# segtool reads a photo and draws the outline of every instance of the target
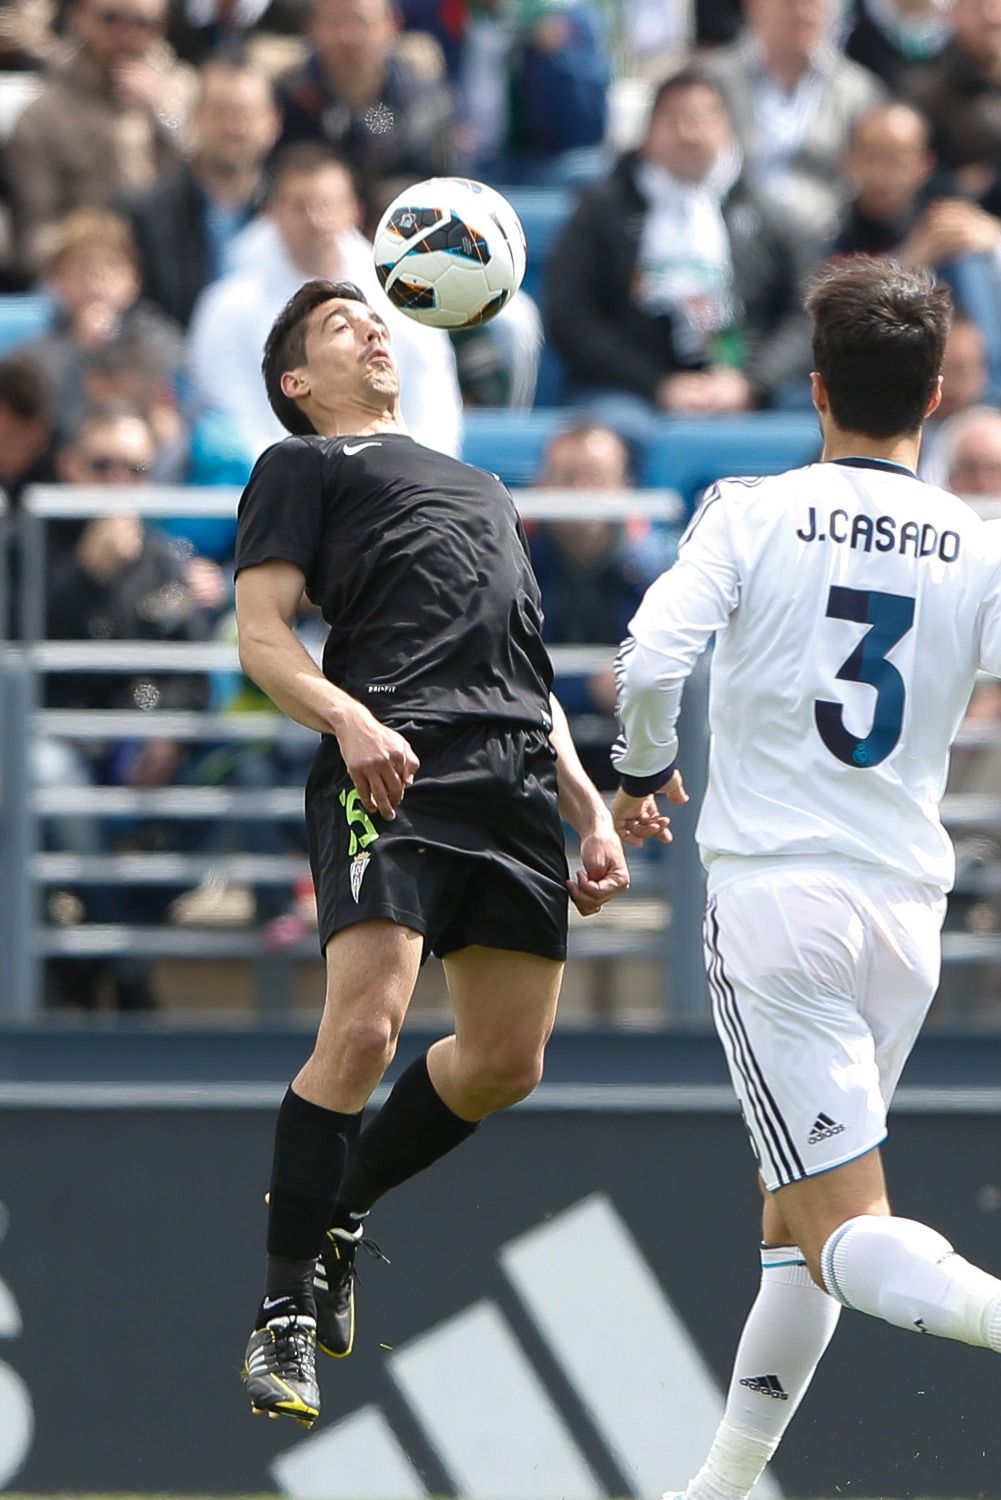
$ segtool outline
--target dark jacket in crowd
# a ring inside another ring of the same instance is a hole
[[[867,68],[887,85],[892,93],[897,94],[904,90],[908,78],[919,68],[932,62],[934,58],[918,59],[907,55],[884,29],[877,25],[865,9],[861,7],[844,45],[844,52],[849,58]]]
[[[444,81],[423,79],[402,57],[391,57],[380,100],[358,117],[333,93],[315,54],[281,83],[278,93],[284,123],[279,148],[301,141],[326,140],[345,157],[363,194],[373,189],[385,178],[403,175],[425,177],[450,173],[455,166],[454,108],[451,90]]]
[[[546,296],[547,322],[571,383],[620,388],[652,400],[660,380],[680,369],[694,367],[676,354],[671,316],[649,314],[634,303],[631,293],[641,242],[646,202],[636,181],[637,151],[624,155],[609,176],[587,187],[550,257]],[[809,368],[810,346],[809,328],[802,306],[802,268],[791,242],[769,207],[740,179],[723,200],[721,210],[730,238],[736,295],[743,308],[742,330],[748,351],[743,370],[764,403],[783,384]]]
[[[206,224],[207,199],[190,166],[186,165],[125,204],[139,248],[143,283],[143,296],[186,329],[199,293],[224,269],[213,264],[212,247]],[[264,197],[262,184],[260,193],[245,207],[244,222],[249,222],[259,210]]]
[[[979,71],[952,41],[934,61],[916,70],[904,80],[903,94],[927,115],[932,125],[932,146],[943,169],[955,168],[975,163],[987,163],[994,166],[1001,157],[1001,92],[996,83]]]
[[[920,199],[904,217],[891,220],[876,220],[862,212],[857,206],[851,205],[830,251],[832,256],[845,256],[857,254],[876,256],[888,256],[896,253],[915,227],[926,205]]]
[[[260,14],[249,22],[243,21],[237,6],[217,3],[209,7],[203,24],[195,24],[188,13],[187,0],[170,0],[168,8],[167,39],[179,57],[197,66],[210,56],[237,52],[249,39],[272,36],[299,38],[308,18],[309,7],[308,0],[268,0],[261,8]]]
[[[107,582],[97,580],[78,563],[75,549],[66,549],[53,566],[47,604],[47,635],[54,640],[182,642],[205,640],[208,632],[204,616],[195,605],[185,580],[183,563],[171,546],[152,530],[146,529],[143,549],[136,561]],[[203,674],[170,673],[157,678],[153,673],[74,673],[49,677],[47,699],[50,707],[110,709],[205,709],[209,703],[208,681]]]

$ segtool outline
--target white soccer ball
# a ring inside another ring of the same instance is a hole
[[[516,212],[501,194],[484,184],[466,178],[438,177],[417,184],[398,195],[384,213],[374,238],[374,261],[379,280],[392,303],[411,318],[431,327],[457,330],[485,323],[506,305],[522,283],[526,265],[525,233]]]

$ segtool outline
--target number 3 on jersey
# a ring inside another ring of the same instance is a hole
[[[885,760],[897,745],[901,732],[905,701],[905,684],[899,672],[886,658],[914,623],[915,600],[910,597],[880,591],[862,590],[835,585],[830,588],[826,613],[828,618],[853,621],[869,627],[858,644],[837,671],[837,679],[868,684],[875,689],[876,697],[871,730],[862,740],[845,729],[842,703],[820,700],[815,703],[815,723],[825,745],[841,762],[856,768],[872,768]]]

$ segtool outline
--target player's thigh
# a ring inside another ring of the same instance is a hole
[[[346,1030],[370,1029],[374,1033],[383,1030],[393,1042],[404,1020],[421,966],[424,940],[419,932],[389,920],[377,919],[358,922],[335,933],[325,946],[326,984],[324,1007],[317,1039],[318,1049],[341,1046]]]
[[[941,928],[946,906],[945,896],[933,889],[888,876],[867,884],[865,895],[870,911],[871,932],[870,953],[859,1008],[873,1034],[883,1102],[888,1106],[938,987],[941,967]]]
[[[442,961],[454,1010],[457,1045],[461,1051],[497,1062],[528,1064],[540,1058],[554,1026],[564,966],[562,961],[530,953],[478,945],[471,945],[447,954]]]
[[[717,890],[708,904],[706,922],[707,971],[716,1024],[763,1180],[770,1190],[841,1165],[878,1145],[885,1135],[885,1109],[880,1091],[873,1037],[856,1001],[866,960],[867,930],[848,889],[821,873],[799,870],[740,878]]]

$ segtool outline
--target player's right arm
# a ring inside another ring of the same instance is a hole
[[[375,718],[364,706],[327,679],[296,636],[292,627],[305,585],[304,573],[294,563],[273,559],[242,569],[236,580],[236,607],[240,660],[245,672],[283,712],[308,728],[337,737],[344,763],[366,807],[390,821],[419,767],[419,761],[405,738]]]
[[[688,801],[675,761],[678,745],[676,726],[685,681],[713,634],[726,624],[740,597],[740,571],[732,546],[726,515],[726,503],[716,486],[708,494],[681,541],[676,564],[651,585],[630,625],[630,633],[620,650],[615,666],[621,734],[611,755],[623,783],[612,805],[614,825],[625,842],[635,844],[649,837],[662,837],[655,795],[663,791],[673,803]]]

